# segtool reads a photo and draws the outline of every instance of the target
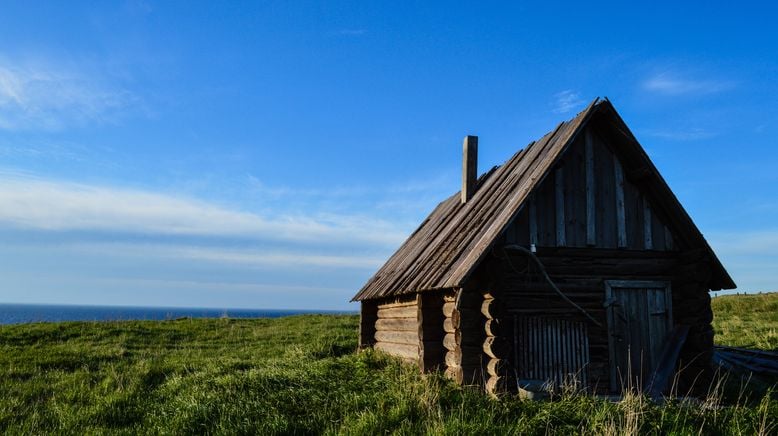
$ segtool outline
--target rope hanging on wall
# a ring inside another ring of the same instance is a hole
[[[541,261],[535,254],[525,247],[518,245],[505,245],[502,250],[514,250],[519,251],[527,255],[538,267],[543,276],[553,290],[566,302],[575,308],[583,314],[598,327],[603,328],[603,325],[593,317],[590,313],[568,298],[556,285],[551,279]],[[506,258],[509,264],[513,268],[510,257],[508,257],[506,252]]]

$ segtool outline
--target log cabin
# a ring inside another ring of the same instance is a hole
[[[611,103],[597,98],[581,112],[517,153],[506,162],[477,177],[477,136],[464,138],[462,190],[442,201],[353,298],[361,303],[359,347],[371,347],[416,363],[422,371],[440,370],[461,384],[478,384],[490,392],[550,390],[568,386],[598,394],[612,394],[635,388],[661,395],[671,385],[688,393],[707,389],[713,343],[712,317],[709,290],[734,289],[736,284]]]

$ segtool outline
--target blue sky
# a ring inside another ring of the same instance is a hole
[[[459,189],[462,136],[479,134],[481,172],[499,163],[599,96],[609,96],[744,292],[778,289],[778,80],[778,32],[774,27],[775,7],[737,3],[595,3],[518,5],[513,3],[265,2],[0,2],[0,302],[326,309],[354,309],[347,301],[439,201]]]

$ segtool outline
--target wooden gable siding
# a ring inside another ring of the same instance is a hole
[[[504,235],[506,243],[527,246],[533,243],[543,247],[571,247],[618,248],[665,251],[675,249],[671,232],[654,210],[651,200],[638,189],[621,167],[621,163],[606,140],[587,129],[561,157],[556,166],[539,185],[533,193],[529,203],[519,213]],[[587,165],[587,156],[590,152],[591,156]]]

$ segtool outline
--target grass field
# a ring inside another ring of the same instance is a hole
[[[778,417],[778,400],[769,395],[759,398],[741,398],[735,405],[723,405],[719,391],[703,402],[671,401],[660,406],[633,396],[618,404],[584,395],[566,394],[551,402],[530,402],[507,396],[497,401],[471,388],[459,388],[438,375],[421,376],[415,368],[374,352],[355,353],[357,316],[298,316],[272,320],[195,320],[127,322],[36,324],[0,327],[0,434],[234,434],[325,433],[370,434],[393,432],[409,434],[635,434],[775,434]],[[716,299],[716,326],[726,341],[739,346],[742,336],[731,330],[736,316],[744,323],[756,322],[745,315],[753,305]],[[754,340],[774,337],[760,326]]]
[[[720,296],[712,299],[712,305],[714,312],[714,319],[713,323],[717,342],[723,345],[735,346],[768,350],[778,350],[778,291],[773,293],[751,294]]]

